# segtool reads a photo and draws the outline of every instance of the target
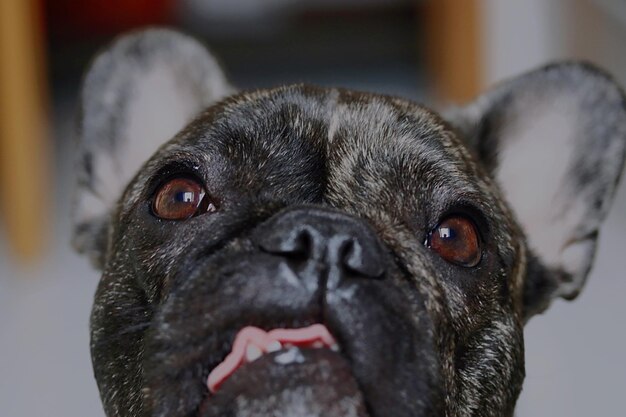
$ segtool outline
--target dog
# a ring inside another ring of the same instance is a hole
[[[549,65],[498,85],[465,106],[439,113],[404,99],[343,89],[296,85],[239,93],[232,87],[212,55],[194,39],[169,29],[156,28],[123,35],[94,60],[84,79],[78,123],[79,148],[78,179],[74,217],[74,246],[103,271],[91,317],[91,348],[94,371],[106,414],[111,417],[312,416],[404,417],[439,416],[512,416],[524,377],[524,323],[545,310],[555,298],[573,299],[580,293],[592,264],[599,230],[608,211],[623,167],[626,144],[626,97],[610,76],[586,63],[566,62]]]

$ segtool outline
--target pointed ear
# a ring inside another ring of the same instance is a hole
[[[447,118],[469,143],[501,188],[527,237],[532,254],[527,273],[524,298],[526,318],[545,309],[554,297],[575,298],[582,289],[593,262],[599,228],[608,212],[623,166],[626,143],[626,102],[623,92],[609,76],[590,65],[579,63],[562,63],[548,66],[502,84],[467,106],[450,112]]]
[[[78,188],[75,202],[73,243],[77,250],[88,255],[97,267],[102,267],[107,243],[107,233],[110,213],[125,188],[141,166],[158,148],[172,137],[205,107],[233,92],[216,61],[203,46],[191,38],[168,29],[152,29],[129,34],[118,39],[97,57],[87,72],[81,92],[81,104],[78,122],[79,149]]]

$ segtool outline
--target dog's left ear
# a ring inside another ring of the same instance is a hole
[[[123,191],[142,165],[159,147],[170,139],[201,111],[216,101],[234,92],[214,58],[200,43],[186,35],[167,29],[157,28],[130,33],[119,38],[97,56],[87,73],[82,87],[80,113],[78,119],[79,153],[78,160],[78,183],[74,213],[74,229],[73,244],[78,251],[89,256],[95,266],[102,268],[105,259],[110,216]]]
[[[559,296],[568,299],[576,298],[583,286],[593,261],[599,228],[607,214],[622,170],[626,145],[626,102],[623,92],[609,76],[590,65],[579,63],[563,63],[548,66],[504,83],[488,92],[466,107],[453,110],[445,116],[468,142],[502,190],[526,235],[531,252],[524,290],[525,319],[546,309],[552,299]]]

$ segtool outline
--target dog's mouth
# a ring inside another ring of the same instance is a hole
[[[266,331],[256,327],[245,327],[237,333],[230,352],[209,374],[207,381],[209,395],[201,405],[199,415],[203,417],[222,415],[226,409],[234,416],[263,415],[300,415],[297,410],[306,410],[308,416],[336,416],[351,415],[364,417],[368,416],[362,394],[351,368],[348,358],[340,352],[339,344],[325,325],[315,324],[307,327],[290,329],[278,328]]]
[[[296,362],[302,358],[299,349],[329,349],[335,352],[339,351],[339,347],[335,339],[323,324],[315,324],[307,327],[295,329],[275,329],[267,331],[252,326],[246,327],[239,331],[234,341],[231,351],[222,362],[213,369],[208,376],[207,385],[210,392],[215,393],[226,380],[245,364],[253,362],[265,355],[276,352],[282,352],[275,356],[275,363],[282,364]]]
[[[144,369],[145,387],[142,391],[147,408],[152,416],[218,417],[285,416],[363,417],[440,415],[443,393],[438,372],[438,363],[428,314],[420,314],[419,296],[407,301],[404,290],[393,286],[382,287],[380,280],[367,280],[351,273],[335,284],[326,282],[337,278],[337,272],[319,262],[309,262],[305,266],[310,269],[295,272],[282,258],[260,253],[235,264],[211,268],[204,263],[197,269],[199,276],[192,276],[161,307],[154,319],[153,331],[147,333]],[[218,262],[209,257],[210,266]]]

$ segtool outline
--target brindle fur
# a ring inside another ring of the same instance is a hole
[[[607,211],[623,163],[626,114],[623,95],[610,78],[588,65],[568,63],[547,67],[497,88],[468,107],[447,113],[448,123],[428,108],[396,97],[299,85],[234,94],[222,100],[231,87],[214,88],[193,102],[209,106],[140,166],[138,161],[122,195],[106,196],[107,171],[91,166],[100,158],[121,160],[118,141],[126,140],[123,121],[105,131],[89,120],[129,120],[133,92],[125,92],[114,106],[103,104],[102,95],[120,92],[102,87],[115,71],[95,63],[83,89],[82,148],[76,233],[78,247],[104,269],[93,307],[91,347],[96,378],[108,416],[194,416],[207,394],[203,383],[210,369],[225,356],[236,331],[247,324],[262,327],[298,327],[323,320],[340,341],[359,389],[344,388],[331,377],[312,376],[313,382],[271,387],[261,401],[251,388],[241,388],[237,396],[219,398],[201,411],[201,416],[228,415],[490,416],[511,416],[524,379],[523,325],[532,315],[546,308],[554,296],[573,296],[558,290],[573,277],[563,266],[542,264],[542,254],[532,250],[497,179],[499,149],[507,143],[499,133],[518,121],[522,109],[541,99],[545,85],[553,85],[554,94],[593,104],[576,115],[595,125],[588,130],[603,147],[576,142],[577,167],[588,154],[587,174],[572,169],[572,188],[590,201],[582,239],[593,239],[580,275],[587,275],[599,226]],[[367,236],[375,258],[385,267],[382,279],[352,278],[317,259],[314,267],[293,268],[305,284],[295,289],[286,284],[285,259],[262,250],[264,242],[288,216],[316,224],[328,221]],[[208,193],[218,201],[219,212],[180,222],[168,222],[153,217],[150,206],[157,185],[174,174],[192,174],[206,183]],[[424,245],[429,232],[449,213],[463,213],[476,220],[483,244],[483,257],[478,267],[464,268],[447,263]],[[146,65],[151,56],[166,50],[165,44],[195,45],[194,41],[169,31],[154,30],[130,35],[105,52]],[[83,195],[94,196],[104,206],[84,214]],[[199,57],[170,50],[180,55],[181,68]],[[588,88],[579,94],[581,82]]]

